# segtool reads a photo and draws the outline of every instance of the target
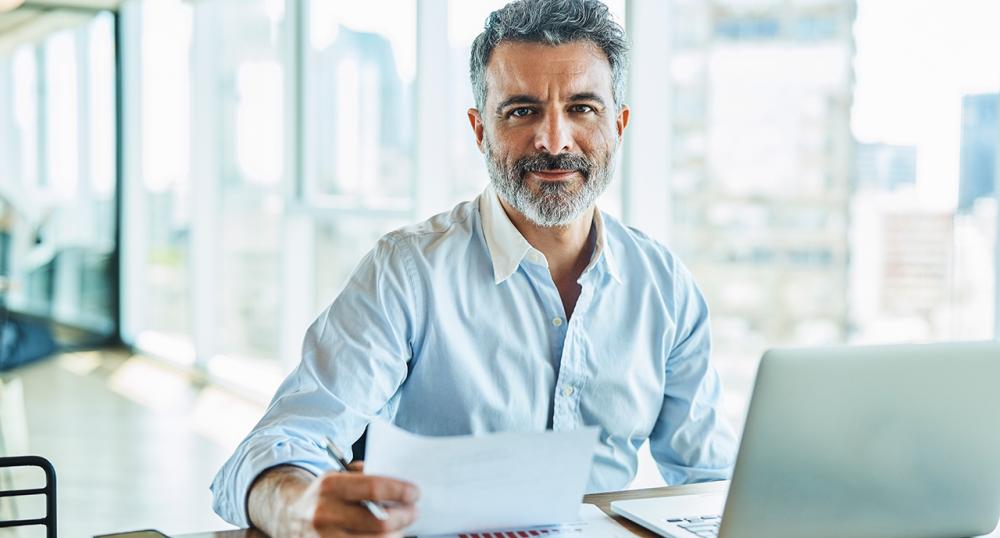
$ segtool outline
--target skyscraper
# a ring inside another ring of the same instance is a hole
[[[976,198],[993,195],[996,183],[997,153],[1000,143],[1000,95],[994,93],[963,96],[960,165],[960,177],[958,210],[962,213],[969,213]]]

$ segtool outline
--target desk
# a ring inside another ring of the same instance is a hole
[[[724,492],[729,482],[715,482],[709,483],[670,487],[664,487],[585,495],[583,500],[585,503],[594,504],[610,515],[610,502],[617,500],[672,496],[676,495]],[[255,530],[236,530],[186,535],[177,538],[265,538],[264,534]],[[611,515],[615,520],[638,536],[654,538],[656,535],[618,516]]]

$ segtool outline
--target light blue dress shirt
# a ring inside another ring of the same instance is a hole
[[[259,473],[278,464],[293,464],[319,474],[334,467],[322,448],[324,436],[330,436],[346,454],[374,417],[381,417],[409,431],[434,436],[510,431],[569,430],[588,425],[599,426],[600,433],[587,490],[591,492],[625,489],[636,473],[638,448],[648,439],[662,476],[669,485],[723,479],[730,475],[738,443],[721,412],[721,383],[710,361],[708,306],[687,269],[660,243],[596,210],[592,230],[593,258],[579,279],[582,291],[569,321],[543,254],[529,245],[509,219],[490,187],[480,197],[419,224],[389,233],[361,261],[343,291],[306,332],[301,363],[281,385],[264,416],[214,478],[214,510],[229,523],[249,526],[245,505],[248,488]]]

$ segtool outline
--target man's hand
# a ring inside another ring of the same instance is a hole
[[[355,536],[402,536],[402,530],[416,519],[415,503],[419,496],[418,488],[412,484],[388,478],[364,475],[359,472],[332,472],[316,477],[303,469],[291,466],[281,466],[266,471],[252,484],[248,499],[248,513],[253,524],[276,538],[294,537],[303,538]],[[385,521],[380,521],[359,503],[365,499],[383,503],[389,518]],[[352,464],[352,471],[361,471],[361,464]]]

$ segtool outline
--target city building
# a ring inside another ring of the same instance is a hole
[[[962,114],[960,182],[958,207],[960,212],[970,212],[976,199],[991,195],[995,192],[997,168],[997,149],[1000,145],[1000,95],[994,93],[965,96],[962,101]]]

